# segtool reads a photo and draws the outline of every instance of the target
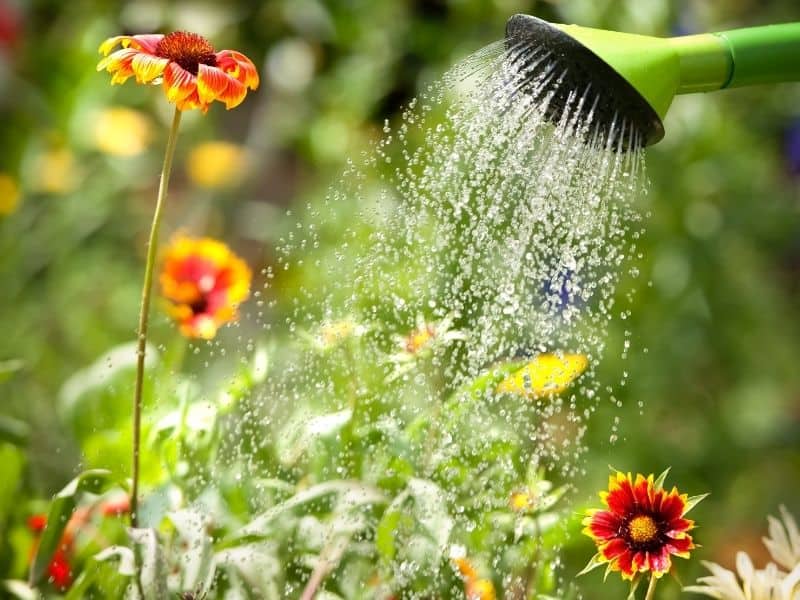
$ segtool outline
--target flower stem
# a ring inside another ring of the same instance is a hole
[[[645,600],[653,600],[655,597],[655,591],[658,579],[654,574],[651,574],[650,580],[646,594]]]
[[[137,365],[133,409],[133,435],[132,480],[130,507],[131,526],[135,529],[138,525],[138,495],[142,400],[146,346],[151,290],[158,245],[158,236],[164,202],[166,197],[179,125],[182,112],[176,108],[167,142],[156,204],[148,243],[145,272],[141,300],[137,344]]]

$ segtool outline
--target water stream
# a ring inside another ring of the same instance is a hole
[[[278,264],[268,272],[267,307],[282,319],[270,331],[284,330],[265,387],[246,401],[246,418],[221,456],[221,464],[247,464],[247,471],[268,478],[299,479],[309,485],[327,481],[359,481],[397,499],[424,492],[445,508],[427,509],[419,519],[438,520],[427,543],[395,531],[405,546],[378,552],[393,557],[392,583],[425,592],[414,583],[423,572],[439,568],[435,558],[453,543],[466,544],[496,506],[507,506],[510,492],[540,466],[565,482],[580,474],[583,435],[598,404],[611,394],[594,373],[606,350],[608,325],[626,309],[614,305],[621,274],[629,267],[643,223],[634,200],[646,190],[642,151],[619,152],[618,140],[637,141],[622,117],[611,133],[592,127],[593,90],[572,90],[560,115],[549,104],[565,73],[555,58],[535,47],[498,42],[468,57],[412,102],[395,125],[387,123],[374,151],[351,161],[341,180],[318,205],[311,206],[280,245]],[[564,360],[583,360],[589,369],[563,392],[547,394],[499,393],[497,369],[551,355]]]

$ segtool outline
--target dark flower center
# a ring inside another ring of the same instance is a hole
[[[656,550],[663,544],[662,535],[663,526],[652,516],[648,514],[637,514],[628,520],[627,524],[624,527],[628,542],[634,549],[642,551],[649,551]]]
[[[196,76],[200,64],[205,64],[211,66],[217,66],[216,58],[213,47],[204,37],[190,32],[178,31],[166,35],[156,44],[155,52],[157,56],[171,60]]]
[[[189,305],[194,316],[195,315],[201,314],[206,312],[208,307],[208,302],[207,297],[203,296]]]
[[[658,529],[653,519],[647,515],[640,515],[632,519],[629,524],[629,533],[632,540],[637,543],[645,543],[653,540],[658,532]]]

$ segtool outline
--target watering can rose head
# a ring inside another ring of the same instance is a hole
[[[669,492],[662,486],[668,470],[656,479],[652,474],[646,477],[638,473],[635,478],[629,473],[616,472],[610,476],[608,491],[600,492],[600,497],[606,509],[587,510],[583,532],[594,540],[598,551],[583,573],[605,563],[608,572],[620,572],[623,579],[632,580],[640,573],[648,573],[657,579],[671,570],[671,555],[688,558],[691,550],[695,548],[690,532],[694,527],[694,522],[685,518],[686,513],[706,495],[691,497],[680,493],[674,486]]]
[[[236,107],[243,101],[249,89],[254,90],[259,86],[258,72],[250,59],[240,52],[229,50],[215,51],[208,41],[201,36],[190,32],[179,31],[166,34],[123,35],[110,38],[101,44],[99,51],[106,56],[97,65],[97,71],[106,70],[112,74],[112,84],[123,83],[133,75],[139,84],[162,83],[167,98],[180,110],[199,109],[205,113],[213,101],[225,102],[227,110]],[[117,45],[122,47],[111,52]]]

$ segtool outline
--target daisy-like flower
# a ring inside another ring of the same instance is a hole
[[[722,600],[798,600],[800,596],[800,532],[794,518],[785,508],[781,507],[781,520],[769,516],[769,537],[762,539],[775,562],[770,562],[762,569],[755,569],[749,556],[743,552],[736,553],[736,573],[712,562],[702,562],[711,574],[698,579],[699,585],[685,587],[684,591],[694,592]]]
[[[508,393],[521,395],[531,399],[535,399],[559,394],[569,387],[587,368],[588,362],[586,356],[579,354],[558,354],[546,353],[537,355],[524,366],[506,377],[497,385],[496,392],[501,393]]]
[[[429,356],[437,350],[446,346],[455,341],[466,339],[466,334],[462,331],[453,329],[453,316],[449,315],[438,321],[428,321],[421,315],[417,315],[415,328],[405,335],[395,335],[395,342],[398,348],[397,352],[389,357],[395,368],[387,380],[392,381],[404,375],[413,369],[418,360]]]
[[[221,242],[207,238],[192,238],[178,235],[171,243],[165,252],[160,280],[163,296],[172,303],[170,311],[179,324],[181,332],[188,337],[212,339],[220,326],[237,318],[237,307],[249,297],[251,272],[246,263]]]
[[[632,580],[639,573],[650,573],[651,577],[659,578],[671,569],[671,555],[686,558],[695,546],[689,532],[694,526],[694,522],[685,518],[686,513],[706,496],[689,497],[681,493],[674,487],[668,492],[662,487],[667,470],[656,481],[652,475],[646,478],[639,473],[634,480],[631,474],[617,472],[609,477],[609,490],[600,493],[602,503],[608,508],[587,511],[583,532],[595,541],[598,551],[583,573],[602,564],[607,564],[606,575],[610,572],[620,572],[623,579]]]
[[[255,90],[259,84],[258,72],[249,58],[237,51],[227,50],[216,52],[208,40],[197,34],[183,31],[164,34],[125,35],[112,37],[102,43],[99,50],[105,57],[97,65],[97,71],[106,70],[112,74],[111,84],[121,84],[133,76],[139,84],[162,83],[167,99],[181,111],[198,108],[205,113],[213,100],[225,103],[227,109],[234,108],[244,100],[248,89]]]

